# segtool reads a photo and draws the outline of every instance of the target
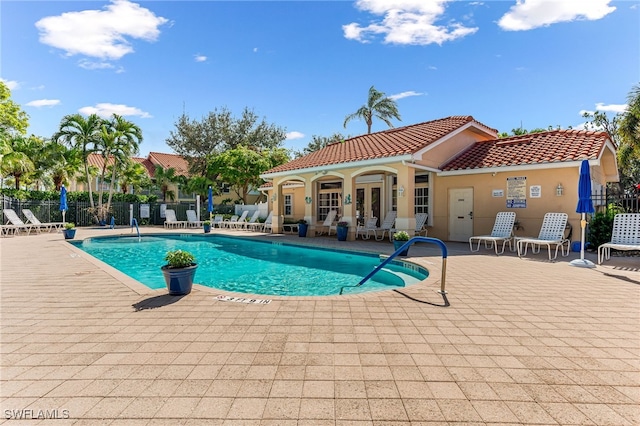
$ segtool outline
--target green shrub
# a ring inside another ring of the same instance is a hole
[[[597,212],[592,218],[589,224],[589,232],[588,241],[591,245],[591,248],[596,248],[602,244],[610,241],[611,237],[615,213],[611,210],[606,212]]]
[[[193,265],[195,259],[194,255],[189,252],[182,250],[174,250],[166,253],[165,259],[169,268],[182,268],[187,267]]]

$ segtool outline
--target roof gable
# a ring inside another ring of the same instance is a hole
[[[323,166],[414,154],[454,131],[472,122],[478,128],[484,129],[487,133],[497,135],[497,131],[477,121],[471,116],[452,116],[444,118],[359,136],[331,144],[322,149],[269,170],[265,174],[277,173]]]
[[[475,143],[452,160],[442,165],[440,169],[444,171],[469,170],[487,168],[566,162],[570,162],[585,159],[595,159],[599,157],[608,139],[608,135],[604,132],[598,132],[579,130],[554,130],[546,132],[536,133]]]
[[[150,152],[148,158],[149,161],[154,164],[154,174],[155,172],[155,165],[158,165],[165,169],[172,168],[174,169],[177,175],[190,176],[188,171],[189,167],[187,161],[181,156],[176,154],[172,154],[155,152]]]

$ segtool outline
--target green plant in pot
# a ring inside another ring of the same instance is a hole
[[[298,227],[298,233],[299,237],[306,237],[308,226],[307,221],[303,219],[301,219],[297,221]]]
[[[211,221],[209,220],[205,220],[203,223],[204,234],[205,233],[210,233],[211,229]]]
[[[69,222],[64,225],[64,231],[63,231],[65,240],[66,239],[73,239],[75,236],[76,232],[75,223]]]
[[[170,295],[184,295],[190,293],[197,268],[194,255],[188,251],[180,250],[168,251],[164,258],[168,263],[161,267],[164,276],[168,291]]]
[[[393,237],[394,251],[396,251],[406,243],[410,239],[410,235],[405,231],[399,231],[395,233],[394,232]],[[406,249],[399,253],[400,256],[407,256],[408,254],[408,246]]]

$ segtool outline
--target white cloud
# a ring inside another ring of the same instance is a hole
[[[428,69],[431,70],[435,70],[439,69],[435,66],[430,65],[429,67],[428,65]]]
[[[384,35],[385,43],[417,45],[426,45],[434,43],[440,45],[445,42],[450,41],[475,33],[478,29],[477,27],[466,27],[459,23],[449,21],[442,25],[435,25],[445,13],[445,4],[450,0],[436,0],[432,1],[418,0],[357,0],[356,7],[361,10],[382,17],[365,27],[361,27],[358,23],[343,24],[344,37],[365,43],[369,42],[369,38],[378,35]]]
[[[421,96],[425,93],[421,93],[413,91],[407,91],[388,96],[388,98],[393,99],[391,100],[396,100],[408,97],[417,96]]]
[[[60,104],[60,100],[48,99],[40,99],[42,100],[37,100],[31,101],[25,104],[27,106],[38,107],[36,108],[43,107],[51,107]]]
[[[547,0],[517,0],[517,3],[498,21],[498,25],[504,30],[511,31],[516,31],[529,30],[561,22],[567,22],[577,20],[598,20],[613,12],[616,8],[608,5],[613,0],[555,0],[551,1]]]
[[[290,140],[301,139],[305,137],[306,136],[302,133],[297,131],[294,131],[286,133],[286,140]]]
[[[253,50],[254,53],[257,53],[258,52],[258,48],[256,47],[254,47]]]
[[[108,118],[114,113],[124,117],[129,116],[138,116],[142,118],[153,118],[150,114],[139,109],[138,108],[120,104],[100,103],[95,106],[80,107],[79,112],[86,115],[96,114],[103,118]]]
[[[195,62],[205,62],[207,60],[207,56],[202,55],[198,54],[194,55]]]
[[[160,33],[159,27],[169,21],[165,18],[156,16],[153,12],[127,0],[111,0],[111,3],[102,10],[87,10],[76,12],[67,12],[57,16],[49,16],[41,19],[35,24],[40,34],[40,42],[65,51],[67,56],[72,56],[77,54],[107,60],[117,60],[134,51],[129,39],[140,39],[151,42],[156,41]]]
[[[628,106],[627,104],[610,104],[606,105],[602,103],[596,103],[596,110],[601,111],[618,113],[622,113],[625,112]]]
[[[83,59],[78,62],[78,65],[82,68],[89,70],[102,69],[109,69],[114,68],[114,65],[108,62],[98,62],[85,59]]]
[[[0,78],[0,82],[1,81],[6,85],[8,89],[12,91],[17,89],[20,87],[20,83],[16,81],[11,80],[7,80],[3,78]]]

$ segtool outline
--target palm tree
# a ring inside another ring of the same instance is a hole
[[[374,117],[384,121],[389,127],[393,127],[391,121],[391,117],[401,121],[400,115],[398,111],[396,101],[388,97],[382,92],[377,91],[372,85],[369,90],[367,104],[360,107],[356,112],[349,115],[345,118],[343,126],[346,128],[348,122],[355,118],[363,119],[367,125],[367,134],[371,133],[372,122]]]
[[[126,163],[120,172],[118,181],[122,193],[127,194],[129,190],[129,186],[133,187],[134,191],[137,191],[141,188],[151,186],[151,181],[147,172],[147,169],[142,164],[132,161]]]
[[[163,195],[163,201],[166,202],[168,196],[171,200],[175,200],[176,196],[175,192],[169,189],[170,184],[177,183],[181,181],[181,177],[177,175],[174,168],[169,168],[165,169],[161,166],[157,165],[156,166],[154,177],[155,183],[158,188],[159,188]]]
[[[634,86],[628,96],[628,106],[621,118],[619,130],[622,137],[622,142],[619,155],[621,162],[625,165],[629,163],[634,153],[640,153],[640,84]]]
[[[89,170],[88,157],[95,149],[100,140],[100,132],[103,121],[99,116],[93,114],[86,118],[79,114],[72,114],[64,117],[61,122],[59,131],[54,135],[52,139],[59,142],[66,143],[69,147],[74,148],[81,152],[81,157],[84,164],[85,178],[88,185],[88,192],[91,209],[94,214],[94,218],[97,222],[98,218],[95,212],[95,205],[93,199],[91,185],[91,179]]]
[[[80,152],[74,148],[67,148],[63,145],[56,143],[51,143],[46,146],[47,155],[51,160],[50,171],[54,186],[56,191],[60,191],[62,184],[69,184],[70,180],[81,170],[83,166]]]
[[[114,137],[110,152],[113,159],[112,169],[112,173],[107,204],[107,210],[110,206],[114,190],[114,186],[117,179],[117,174],[123,168],[119,165],[124,165],[131,162],[131,157],[138,154],[139,150],[139,145],[143,139],[141,129],[133,123],[126,120],[117,114],[113,114],[110,123],[110,130]]]
[[[32,159],[37,151],[37,145],[34,138],[20,135],[13,135],[6,139],[2,147],[3,154],[1,158],[0,166],[3,176],[13,176],[16,190],[20,190],[20,185],[21,179],[35,170],[35,165]]]

